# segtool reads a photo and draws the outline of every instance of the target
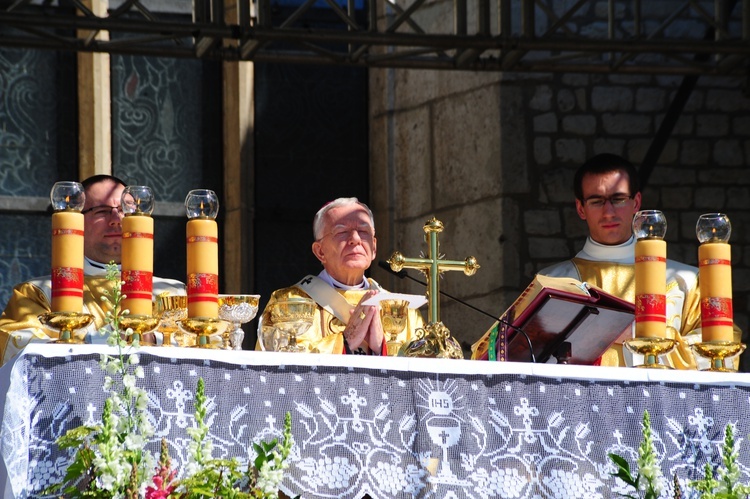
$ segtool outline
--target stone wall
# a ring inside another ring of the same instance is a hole
[[[602,151],[620,154],[639,166],[681,82],[681,76],[597,74],[476,73],[386,69],[373,69],[370,73],[371,202],[375,212],[380,259],[385,259],[396,249],[412,257],[428,250],[422,231],[423,222],[434,216],[444,223],[440,251],[447,259],[460,260],[474,254],[482,267],[472,278],[453,271],[441,278],[441,290],[462,298],[491,314],[501,314],[542,266],[573,256],[583,244],[587,228],[575,213],[572,180],[576,168],[587,158]],[[732,248],[735,321],[747,331],[750,300],[750,145],[750,103],[744,78],[701,76],[644,189],[643,209],[660,209],[668,216],[668,257],[695,265],[698,257],[694,226],[700,213],[722,211],[729,215],[733,225]],[[440,317],[466,348],[492,324],[492,319],[443,297]],[[378,269],[372,275],[394,290],[422,293],[425,287],[397,279]]]

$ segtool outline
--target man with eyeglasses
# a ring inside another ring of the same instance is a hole
[[[271,311],[276,303],[291,298],[313,298],[317,308],[312,326],[296,340],[305,351],[321,353],[387,355],[387,348],[377,306],[363,304],[383,289],[377,283],[364,275],[376,256],[376,240],[373,215],[368,206],[354,198],[339,198],[322,207],[315,216],[313,224],[314,241],[312,245],[312,252],[324,267],[317,276],[309,275],[293,286],[278,290],[273,293],[259,321],[257,349],[278,350],[286,345],[288,339],[274,326]],[[409,342],[414,338],[413,331],[423,326],[423,320],[418,311],[411,309],[409,313],[408,325],[396,340],[401,343]]]
[[[613,154],[600,154],[591,158],[578,169],[574,178],[575,205],[577,214],[588,225],[589,235],[582,250],[572,259],[542,269],[539,274],[554,277],[571,277],[590,284],[630,302],[634,302],[634,257],[635,239],[632,232],[632,220],[636,212],[641,209],[641,196],[638,173],[632,164],[623,158]],[[668,357],[669,366],[680,369],[696,369],[696,359],[688,345],[700,340],[700,299],[698,285],[698,268],[667,259],[667,308],[668,334],[673,334],[678,343],[676,349]],[[633,365],[631,354],[619,343],[606,352],[601,361],[602,365],[618,366]],[[735,330],[738,342],[740,332]]]
[[[105,323],[108,304],[101,299],[112,286],[105,276],[107,263],[113,262],[119,265],[121,261],[123,211],[120,205],[121,197],[126,185],[122,180],[110,175],[95,175],[82,182],[86,197],[83,211],[84,217],[84,311],[93,315],[95,320],[87,332],[86,341],[97,342],[105,340],[96,331]],[[50,311],[51,295],[51,284],[49,275],[16,285],[10,299],[0,319],[0,359],[3,365],[31,342],[46,342],[56,339],[54,333],[42,326],[36,317]],[[185,285],[177,280],[159,278],[153,276],[153,296],[163,293],[185,295]]]

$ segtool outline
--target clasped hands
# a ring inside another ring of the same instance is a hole
[[[365,301],[377,294],[377,290],[368,290],[357,305],[351,310],[351,314],[348,322],[343,332],[344,338],[348,345],[350,350],[355,350],[366,344],[374,354],[379,355],[381,351],[382,344],[384,340],[384,335],[379,312],[378,307],[371,305],[364,305]]]

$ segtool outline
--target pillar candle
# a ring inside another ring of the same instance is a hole
[[[84,234],[84,215],[77,211],[60,211],[52,214],[51,303],[51,311],[56,312],[70,312],[83,313],[83,298]]]
[[[635,246],[635,307],[636,337],[662,338],[666,336],[666,242],[662,239],[654,238],[652,239],[639,239]]]
[[[199,317],[218,318],[218,227],[214,219],[197,218],[187,221],[187,274],[188,316],[192,318]]]
[[[699,283],[701,298],[701,316],[702,342],[717,341],[734,341],[731,270],[731,248],[728,243],[720,242],[707,242],[699,245]]]
[[[123,308],[129,310],[130,315],[152,315],[153,247],[154,222],[150,216],[142,214],[132,214],[126,216],[122,221],[122,292],[127,296],[123,301]]]

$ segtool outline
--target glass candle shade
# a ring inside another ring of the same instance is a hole
[[[129,186],[122,192],[121,203],[125,216],[122,222],[122,291],[127,297],[123,300],[123,308],[128,310],[130,315],[152,316],[153,312],[152,298],[153,278],[154,230],[154,222],[150,215],[154,206],[154,196],[150,188],[146,186]]]
[[[188,318],[218,318],[218,228],[215,219],[218,213],[219,205],[218,198],[214,191],[203,189],[189,191],[185,203],[188,220],[186,229],[187,267]]]
[[[731,232],[731,223],[726,215],[719,213],[708,213],[700,216],[696,225],[696,235],[701,243],[698,250],[699,270],[699,283],[701,298],[701,326],[703,342],[726,341],[730,342],[734,340],[731,268],[731,248],[728,242]]]
[[[667,223],[662,212],[655,210],[646,210],[637,212],[633,220],[633,231],[636,238],[635,251],[635,338],[662,338],[666,336],[666,242],[662,239],[666,233]]]
[[[84,216],[81,211],[85,203],[85,196],[83,187],[79,182],[56,182],[50,192],[50,198],[54,212],[52,216],[51,297],[51,311],[56,312],[70,312],[81,313],[83,308],[83,295],[84,237]]]

